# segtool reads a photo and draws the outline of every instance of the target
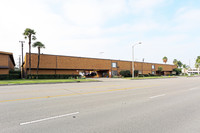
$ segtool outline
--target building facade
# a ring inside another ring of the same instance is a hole
[[[182,73],[187,74],[191,74],[189,75],[194,74],[198,74],[199,76],[200,72],[200,68],[191,68],[187,70],[188,69],[183,68],[182,71]]]
[[[9,70],[14,70],[15,62],[13,56],[13,54],[12,53],[0,51],[0,74],[9,74]]]
[[[40,62],[38,74],[73,74],[77,75],[78,74],[87,76],[100,77],[108,77],[119,76],[119,72],[123,70],[130,70],[132,73],[132,62],[130,61],[115,60],[109,59],[101,59],[93,58],[77,57],[69,56],[55,55],[41,54],[40,57]],[[159,74],[158,69],[159,66],[163,67],[163,71],[162,74],[165,75],[171,74],[174,68],[178,67],[174,65],[162,64],[153,63],[139,62],[135,62],[134,65],[135,70],[139,70],[139,74]],[[32,52],[31,57],[31,74],[36,74],[37,70],[38,54],[33,54]],[[25,57],[25,59],[23,67],[26,75],[29,74],[29,54],[27,53]]]

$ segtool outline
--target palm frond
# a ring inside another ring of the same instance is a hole
[[[34,45],[31,46],[36,47],[45,48],[45,45],[42,43],[38,41],[32,44]]]
[[[37,39],[36,36],[32,36],[32,40],[36,40]]]

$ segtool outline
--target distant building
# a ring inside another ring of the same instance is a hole
[[[132,73],[132,62],[130,61],[117,60],[107,59],[89,58],[83,57],[65,56],[61,55],[57,55],[41,54],[40,57],[40,62],[38,74],[78,74],[87,76],[98,77],[108,77],[119,76],[119,72],[122,70],[130,70]],[[163,72],[162,70],[161,74],[164,75],[172,74],[173,69],[178,67],[174,65],[162,64],[153,63],[139,62],[135,62],[134,64],[135,70],[138,70],[139,74],[159,74],[161,73],[157,70],[159,66],[163,67]],[[38,54],[31,53],[31,74],[36,74],[38,58]],[[23,67],[26,75],[29,74],[29,55],[28,53],[25,55],[25,59]]]
[[[200,74],[200,72],[199,68],[191,68],[187,70],[185,70],[185,73],[190,74]]]
[[[9,74],[9,70],[14,70],[15,62],[13,56],[13,54],[12,53],[0,51],[0,74]]]

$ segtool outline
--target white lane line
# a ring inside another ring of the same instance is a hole
[[[196,90],[200,88],[190,88],[192,89],[188,89],[191,90]]]
[[[35,123],[44,121],[54,119],[68,116],[77,114],[80,112],[76,112],[72,113],[61,115],[56,116],[52,117],[50,117],[42,119],[32,121],[28,122],[20,123],[21,126],[24,125]]]
[[[150,97],[148,97],[152,99],[153,98],[162,97],[160,96],[165,96],[167,94],[160,94],[162,95],[158,95]]]

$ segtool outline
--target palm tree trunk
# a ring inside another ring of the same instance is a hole
[[[31,75],[31,34],[29,37],[29,75]],[[31,78],[30,76],[29,78]]]
[[[37,71],[37,76],[38,78],[38,73],[40,60],[40,47],[38,47],[38,58]]]

